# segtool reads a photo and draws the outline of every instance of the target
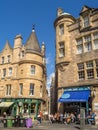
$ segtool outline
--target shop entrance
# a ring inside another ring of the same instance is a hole
[[[64,103],[64,112],[79,112],[80,104],[78,103]]]
[[[67,103],[63,103],[64,108],[63,109],[63,114],[65,112],[69,112],[80,113],[80,109],[81,107],[85,108],[85,111],[86,115],[91,108],[91,100],[90,99],[86,102],[75,102]]]

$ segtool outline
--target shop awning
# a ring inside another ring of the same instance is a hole
[[[80,91],[76,90],[78,91],[64,91],[64,92],[60,98],[59,98],[58,102],[86,102],[88,99],[90,94],[90,90],[78,90]]]
[[[0,107],[9,107],[15,102],[1,102],[0,105]]]

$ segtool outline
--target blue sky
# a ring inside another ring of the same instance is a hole
[[[79,14],[83,6],[86,5],[90,7],[98,8],[98,0],[0,0],[0,51],[2,50],[7,40],[8,40],[11,46],[13,47],[14,41],[14,39],[17,34],[21,34],[23,38],[23,43],[27,43],[26,42],[30,34],[32,29],[32,25],[35,24],[35,30],[40,44],[41,46],[43,41],[44,42],[46,47],[46,53],[47,65],[47,69],[48,83],[47,81],[48,86],[50,85],[51,77],[53,74],[55,70],[55,30],[53,24],[56,17],[56,12],[59,7],[63,8],[64,12],[69,13],[75,17],[76,18],[80,17],[79,16]]]

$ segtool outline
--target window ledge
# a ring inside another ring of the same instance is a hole
[[[90,31],[88,30],[93,26],[90,25],[86,27],[82,27],[80,28],[80,32]]]

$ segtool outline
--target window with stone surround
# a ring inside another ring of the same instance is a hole
[[[12,67],[9,68],[8,76],[12,76]]]
[[[4,64],[4,57],[2,57],[2,64]]]
[[[59,27],[59,35],[63,35],[64,33],[64,24],[61,24]]]
[[[84,17],[83,15],[83,27],[85,28],[89,26],[90,24],[89,15],[85,15]]]
[[[21,58],[23,58],[25,54],[23,49],[21,53]]]
[[[79,63],[78,65],[77,63],[78,69],[78,76],[79,80],[81,80],[85,79],[85,78],[84,65],[84,63]]]
[[[10,96],[11,94],[11,84],[7,84],[6,87],[6,96]]]
[[[95,60],[96,72],[96,76],[98,79],[98,60]]]
[[[65,47],[64,42],[60,42],[59,45],[59,57],[64,57],[65,55]]]
[[[4,68],[3,71],[3,75],[2,76],[3,78],[6,77],[6,68]]]
[[[92,50],[92,46],[91,37],[90,35],[86,36],[84,38],[84,52],[88,52]]]
[[[42,97],[42,84],[40,87],[40,97]]]
[[[19,95],[23,95],[23,83],[20,83],[19,86]]]
[[[29,95],[34,95],[34,84],[30,83],[30,86]]]
[[[90,61],[86,62],[86,67],[87,79],[95,78],[94,77],[94,70],[93,61]]]
[[[77,54],[79,54],[83,53],[83,42],[82,38],[80,38],[76,40],[77,44],[76,43],[77,50]]]
[[[7,56],[8,63],[10,63],[10,55]]]
[[[98,32],[97,32],[93,34],[94,42],[94,49],[98,49]]]
[[[31,70],[30,68],[31,75],[35,75],[35,66],[33,65],[31,65]]]

